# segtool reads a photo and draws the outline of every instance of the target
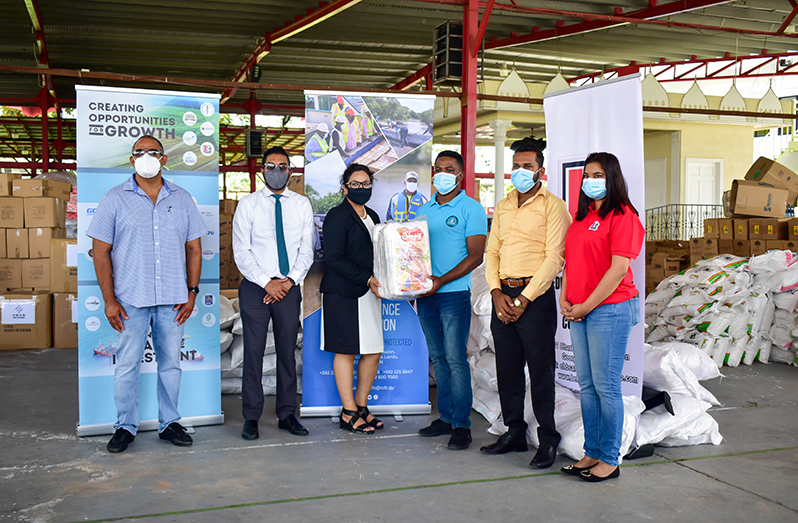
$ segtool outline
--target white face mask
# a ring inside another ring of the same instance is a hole
[[[137,174],[142,177],[148,179],[157,176],[161,169],[161,164],[159,160],[147,154],[145,154],[140,157],[135,159],[134,164]]]
[[[406,188],[408,192],[412,193],[417,191],[418,186],[418,182],[407,182],[406,184]]]

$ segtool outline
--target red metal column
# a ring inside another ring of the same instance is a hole
[[[465,160],[464,177],[463,185],[468,196],[475,197],[475,161],[477,102],[477,82],[478,68],[477,51],[479,47],[477,40],[479,29],[479,0],[469,0],[464,7],[463,22],[463,70],[461,108],[461,152]]]

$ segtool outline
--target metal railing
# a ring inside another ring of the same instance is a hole
[[[646,216],[645,220],[647,241],[660,240],[687,240],[694,237],[702,237],[704,232],[703,223],[704,219],[724,218],[723,205],[695,204],[671,204],[646,210]]]

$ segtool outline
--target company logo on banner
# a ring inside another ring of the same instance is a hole
[[[639,74],[558,92],[544,97],[548,159],[551,173],[559,173],[550,179],[549,191],[564,199],[572,216],[576,214],[585,159],[591,152],[602,151],[613,153],[619,159],[632,203],[638,211],[644,209],[644,164],[641,85]],[[623,395],[641,396],[643,369],[643,307],[641,306],[640,322],[634,327],[629,339],[622,376]],[[559,384],[577,392],[579,388],[568,322],[560,314],[556,336],[557,368],[555,378]],[[631,264],[637,288],[641,290],[641,305],[645,276],[644,269],[645,251],[641,253]],[[559,298],[562,280],[560,275],[555,282],[555,290]],[[574,121],[582,122],[579,126],[573,126]]]
[[[317,231],[314,262],[304,282],[303,387],[302,415],[338,415],[341,405],[332,370],[333,354],[322,351],[321,342],[322,319],[319,286],[325,270],[323,224],[328,211],[343,201],[340,179],[346,167],[353,163],[365,165],[374,173],[373,195],[366,205],[375,211],[382,221],[393,220],[403,222],[412,218],[419,207],[428,201],[431,191],[432,140],[434,97],[324,91],[305,91],[306,109],[305,150],[305,193],[313,206]],[[384,349],[369,405],[376,413],[410,414],[430,412],[429,400],[428,355],[425,341],[416,312],[409,302],[382,300]],[[418,183],[413,192],[408,189],[406,179],[411,172]],[[410,226],[402,233],[411,238],[417,229]]]
[[[197,425],[222,423],[218,315],[219,271],[218,218],[218,154],[212,152],[218,150],[218,95],[150,90],[122,89],[77,85],[78,229],[77,247],[74,253],[78,270],[79,388],[79,418],[78,435],[112,433],[117,416],[114,400],[114,373],[117,363],[119,336],[102,314],[96,314],[105,308],[92,261],[92,239],[85,235],[100,201],[108,190],[129,180],[134,173],[130,160],[133,145],[140,136],[151,135],[162,142],[167,158],[163,178],[187,190],[197,205],[208,233],[202,240],[202,268],[199,287],[206,296],[202,315],[195,314],[186,322],[180,352],[182,375],[178,409],[186,424]],[[158,425],[156,348],[149,337],[142,360],[139,404],[140,430],[156,429]],[[204,135],[202,146],[187,137],[197,125],[211,133]],[[202,154],[203,147],[212,154]]]

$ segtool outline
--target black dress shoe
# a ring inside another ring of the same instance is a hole
[[[299,422],[294,414],[290,414],[288,417],[280,421],[279,419],[278,428],[289,431],[292,435],[305,436],[309,434],[309,431]]]
[[[124,429],[120,428],[115,431],[113,436],[106,446],[109,453],[118,453],[126,450],[129,444],[133,442],[136,436]]]
[[[524,436],[515,437],[508,432],[500,437],[495,443],[481,447],[480,451],[484,453],[494,455],[503,454],[514,451],[517,452],[526,452],[528,449],[527,443]]]
[[[437,419],[428,426],[423,428],[418,431],[419,435],[423,437],[433,437],[454,433],[451,424],[439,419]]]
[[[255,440],[259,438],[258,421],[256,420],[246,420],[241,434],[241,437],[246,440]]]
[[[551,467],[556,457],[556,447],[546,444],[541,444],[529,465],[534,468],[543,469]]]
[[[463,450],[467,449],[472,441],[472,438],[470,429],[458,427],[453,429],[450,439],[447,446],[451,450]]]
[[[606,480],[615,478],[619,477],[620,473],[620,468],[616,466],[616,467],[609,475],[602,477],[596,475],[591,472],[591,470],[582,471],[579,477],[584,480],[591,482],[601,482]]]
[[[176,446],[191,446],[193,442],[192,438],[186,433],[185,428],[178,423],[175,422],[168,425],[164,431],[158,434],[160,439],[169,441]]]
[[[580,476],[581,472],[586,471],[596,465],[588,467],[578,467],[574,465],[568,465],[561,468],[561,472],[568,475],[577,477]]]

